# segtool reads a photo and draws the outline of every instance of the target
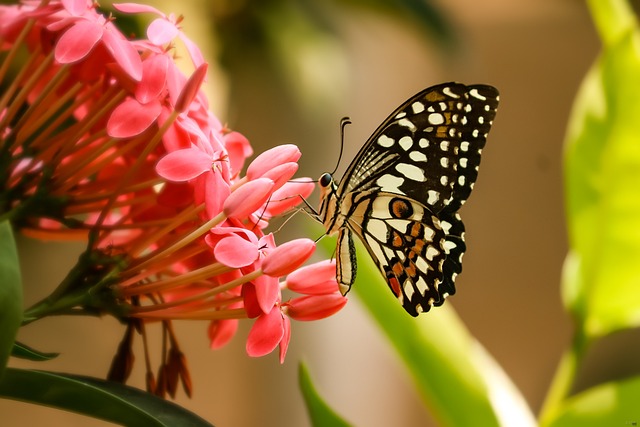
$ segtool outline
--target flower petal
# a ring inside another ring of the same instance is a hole
[[[277,278],[272,277],[265,275],[263,275],[253,280],[256,291],[256,297],[262,311],[266,313],[272,310],[275,304],[280,298],[281,293],[280,292],[279,283]]]
[[[255,158],[248,167],[246,175],[249,180],[253,180],[262,176],[275,167],[288,162],[297,162],[301,155],[301,153],[297,146],[290,144],[285,144],[266,150]]]
[[[208,333],[210,340],[210,349],[217,349],[221,348],[227,344],[235,334],[238,328],[238,319],[224,319],[220,320],[212,321],[208,329]]]
[[[219,241],[215,246],[213,251],[216,260],[226,266],[233,268],[238,268],[250,265],[258,258],[259,251],[257,246],[253,243],[233,233],[232,233]]]
[[[212,161],[210,156],[197,148],[189,148],[174,151],[168,154],[159,160],[156,166],[157,173],[162,177],[168,180],[176,182],[183,182],[191,180],[204,173],[211,170]]]
[[[301,268],[288,275],[286,281],[286,287],[292,291],[308,295],[322,295],[334,293],[338,290],[338,285],[336,279],[336,266],[335,261],[329,260],[325,260]]]
[[[55,58],[59,63],[64,64],[72,63],[84,58],[90,53],[97,43],[103,36],[104,31],[102,26],[94,22],[86,21],[82,20],[77,22],[72,26],[61,36],[56,45],[55,50]]]
[[[291,330],[290,319],[285,316],[283,320],[284,332],[283,337],[279,345],[279,359],[281,364],[283,364],[288,348],[290,340],[291,334]]]
[[[281,341],[284,335],[284,319],[279,307],[274,307],[269,313],[261,315],[255,322],[250,331],[247,339],[246,348],[247,354],[252,357],[260,357],[271,353]]]
[[[111,137],[118,138],[126,138],[136,136],[140,134],[152,125],[161,113],[162,108],[159,102],[153,102],[145,104],[141,104],[135,98],[127,98],[119,105],[114,109],[107,123],[107,132]]]
[[[336,313],[347,303],[348,299],[338,292],[329,295],[315,296],[305,296],[292,299],[287,306],[287,315],[293,319],[300,321],[309,321],[322,319],[330,316]]]
[[[157,18],[148,26],[147,31],[147,36],[149,40],[154,44],[158,46],[162,46],[172,41],[176,37],[179,32],[178,28],[172,23],[165,19],[161,18]]]
[[[315,188],[315,183],[309,178],[298,178],[285,183],[281,188],[280,188],[273,192],[273,194],[267,206],[266,213],[268,217],[278,216],[298,205],[305,199],[306,200],[311,194]]]
[[[306,238],[302,238],[287,242],[273,249],[265,258],[262,263],[262,269],[265,274],[275,277],[279,277],[291,273],[299,267],[314,253],[316,245],[314,241]]]
[[[261,178],[250,181],[239,187],[229,195],[224,204],[224,213],[229,217],[243,218],[251,214],[260,208],[269,198],[272,193],[274,182],[267,178]]]

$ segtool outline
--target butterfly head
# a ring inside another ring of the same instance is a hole
[[[337,186],[331,173],[325,173],[320,176],[318,181],[320,188],[320,203],[318,212],[319,220],[326,225],[328,220],[334,216],[336,205]]]

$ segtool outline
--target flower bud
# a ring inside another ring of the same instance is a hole
[[[262,153],[255,158],[248,167],[246,175],[249,180],[253,180],[262,176],[274,168],[282,164],[290,162],[295,162],[300,158],[301,153],[297,146],[290,144],[284,144],[270,149]]]
[[[308,239],[302,238],[287,242],[273,249],[265,258],[262,263],[262,269],[263,273],[273,277],[278,277],[286,275],[294,271],[299,267],[312,255],[315,250],[315,241]]]
[[[240,218],[246,217],[260,208],[269,198],[275,183],[271,179],[265,178],[260,178],[255,180],[250,181],[239,187],[228,196],[224,203],[223,211],[226,216]]]
[[[331,316],[341,309],[347,303],[347,298],[343,296],[340,293],[336,292],[332,294],[317,296],[306,296],[295,298],[288,303],[287,310],[287,315],[295,320],[304,321],[319,320]]]

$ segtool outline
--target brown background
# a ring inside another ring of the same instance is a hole
[[[401,23],[385,20],[378,15],[347,12],[341,18],[348,55],[349,78],[346,95],[338,110],[325,112],[311,125],[294,121],[291,107],[271,83],[270,78],[258,69],[245,69],[233,111],[228,115],[231,125],[248,136],[257,151],[280,143],[295,142],[303,151],[300,174],[315,177],[334,166],[338,150],[338,118],[349,114],[355,123],[348,129],[345,158],[350,159],[373,129],[403,100],[425,87],[445,80],[493,84],[501,91],[501,106],[485,151],[476,191],[462,212],[467,228],[468,251],[456,296],[450,300],[471,331],[504,368],[537,413],[561,353],[571,336],[571,321],[562,309],[559,290],[560,271],[567,246],[562,203],[562,152],[564,132],[572,101],[582,78],[599,51],[598,41],[584,3],[579,1],[499,0],[441,2],[457,25],[465,49],[456,58],[447,60],[414,30]],[[208,349],[205,323],[183,322],[177,328],[193,374],[195,395],[192,400],[179,396],[178,402],[219,426],[309,426],[297,385],[297,361],[306,360],[321,392],[338,412],[358,426],[430,425],[434,422],[419,400],[405,371],[354,297],[342,312],[326,321],[293,325],[292,347],[283,367],[274,355],[260,359],[249,359],[244,350],[247,324],[229,346],[214,353]],[[44,364],[12,363],[16,366],[29,366],[103,377],[124,328],[111,318],[96,319],[52,318],[22,329],[19,339],[42,350],[63,352],[57,360]],[[46,294],[72,263],[80,248],[21,241],[28,303]],[[1,425],[96,426],[108,424],[79,416],[13,402],[0,401]],[[623,369],[632,359],[625,355],[610,363],[611,354],[595,349],[581,377],[584,384],[612,373],[607,368]],[[141,352],[133,384],[142,385]],[[609,340],[613,349],[625,347],[626,337]],[[295,222],[302,228],[307,217]],[[189,33],[189,15],[184,26]]]

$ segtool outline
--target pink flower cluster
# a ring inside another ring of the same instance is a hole
[[[313,241],[301,238],[277,246],[273,235],[263,232],[270,219],[291,210],[313,191],[314,185],[309,179],[292,180],[301,153],[295,145],[280,145],[257,156],[242,174],[246,159],[253,154],[248,140],[240,133],[228,130],[208,109],[208,101],[200,89],[208,68],[199,49],[180,29],[181,18],[166,15],[151,7],[129,3],[113,5],[121,14],[152,13],[158,17],[147,28],[147,39],[131,40],[122,35],[111,18],[101,14],[90,0],[24,1],[18,5],[0,7],[0,80],[8,89],[0,95],[0,201],[0,218],[7,217],[29,235],[50,239],[86,239],[91,253],[103,255],[84,258],[82,284],[90,283],[91,305],[119,316],[147,321],[186,319],[209,319],[211,348],[223,347],[235,333],[239,318],[255,319],[245,346],[250,356],[263,356],[278,347],[283,362],[290,336],[290,319],[316,321],[342,309],[347,300],[338,293],[333,262],[325,261],[302,267],[316,249]],[[176,67],[173,56],[177,39],[185,46],[196,70],[187,77]],[[284,288],[302,295],[284,300]],[[95,301],[95,295],[110,295],[110,301]],[[65,287],[54,294],[63,300]],[[87,300],[69,301],[82,307]]]

